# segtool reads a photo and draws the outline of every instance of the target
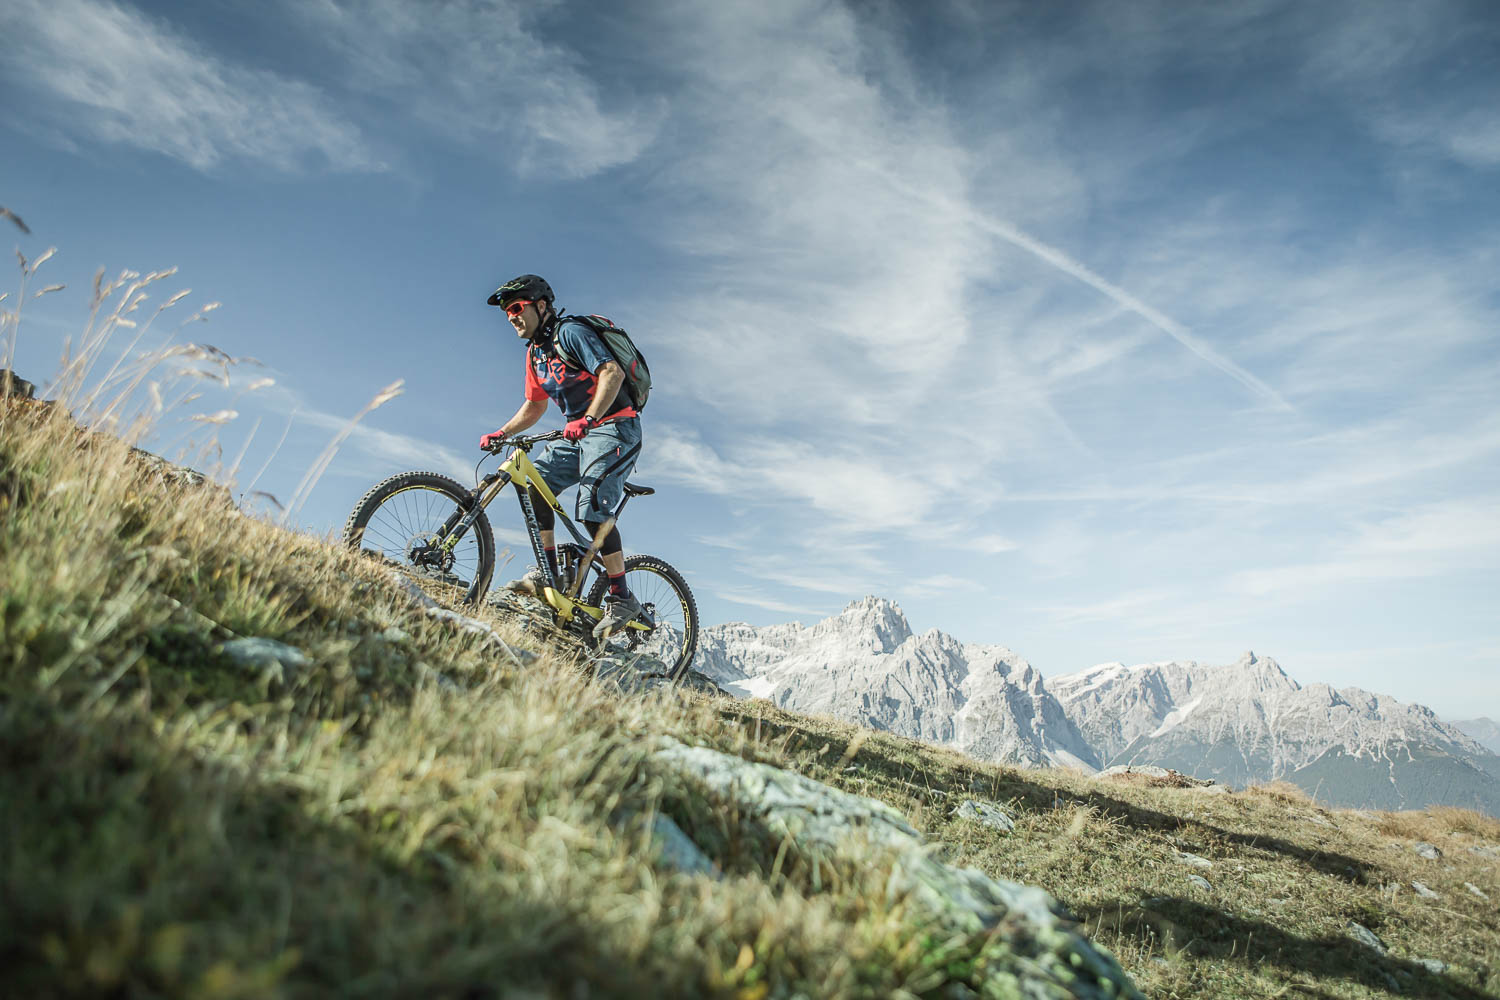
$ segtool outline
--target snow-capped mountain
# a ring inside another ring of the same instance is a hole
[[[1320,801],[1413,809],[1432,803],[1474,805],[1492,812],[1500,809],[1500,759],[1427,709],[1353,687],[1337,690],[1326,684],[1299,685],[1274,660],[1247,653],[1234,664],[1218,667],[1175,661],[1127,667],[1114,662],[1046,682],[1105,764],[1155,764],[1238,786],[1283,777],[1314,793]]]
[[[916,636],[898,606],[887,600],[868,596],[847,606],[840,614],[809,627],[798,624],[758,627],[737,623],[709,627],[701,635],[695,668],[737,694],[765,698],[796,711],[831,715],[874,728],[953,747],[979,759],[1033,766],[1079,766],[1095,770],[1100,762],[1031,665],[1004,646],[965,644],[935,629]]]
[[[977,759],[1028,766],[1071,766],[1095,769],[1121,763],[1152,764],[1237,786],[1277,779],[1291,780],[1327,804],[1393,809],[1439,804],[1466,806],[1500,816],[1500,758],[1428,709],[1358,689],[1296,682],[1272,659],[1249,653],[1225,667],[1176,660],[1131,666],[1113,662],[1045,681],[1032,665],[1005,646],[964,643],[935,629],[915,635],[898,606],[888,600],[868,596],[818,624],[756,627],[740,623],[712,626],[701,634],[696,668],[741,696],[764,697],[795,711],[826,714],[882,730],[953,747]]]
[[[1483,753],[1483,748],[1425,708],[1351,687],[1338,692],[1326,684],[1299,685],[1272,659],[1247,652],[1235,664],[1217,667],[1177,661],[1126,667],[1116,662],[1048,680],[1047,685],[1106,763],[1154,763],[1176,768],[1161,758],[1200,760],[1210,748],[1233,745],[1234,755],[1212,766],[1221,778],[1236,783],[1283,775],[1337,748],[1353,755],[1372,754],[1391,744],[1416,742],[1464,754]]]

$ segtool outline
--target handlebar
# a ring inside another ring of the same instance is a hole
[[[517,435],[506,437],[485,450],[492,454],[499,454],[504,448],[511,447],[518,448],[524,451],[536,444],[549,441],[560,440],[563,436],[563,430],[556,430],[534,435]]]

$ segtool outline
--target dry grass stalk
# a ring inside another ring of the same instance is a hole
[[[1411,840],[1439,840],[1451,834],[1461,834],[1483,840],[1500,842],[1500,820],[1474,810],[1444,806],[1430,806],[1423,810],[1379,813],[1375,826],[1383,834]]]
[[[344,440],[350,435],[361,420],[380,406],[401,394],[404,381],[399,379],[381,390],[337,433],[310,467],[298,485],[282,518],[283,525],[298,512],[337,453]]]
[[[1304,806],[1314,806],[1314,799],[1303,789],[1289,781],[1277,780],[1269,782],[1251,785],[1246,790],[1246,794],[1267,798],[1287,805]]]

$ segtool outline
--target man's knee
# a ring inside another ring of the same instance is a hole
[[[619,531],[617,526],[612,525],[609,532],[602,543],[600,549],[601,554],[606,555],[616,554],[622,552],[622,544]],[[593,537],[597,537],[599,529],[603,522],[585,522]]]

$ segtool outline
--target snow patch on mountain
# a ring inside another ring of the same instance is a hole
[[[1191,713],[1202,703],[1203,699],[1199,696],[1186,704],[1169,712],[1160,726],[1150,734],[1152,738],[1159,737],[1186,720]]]

